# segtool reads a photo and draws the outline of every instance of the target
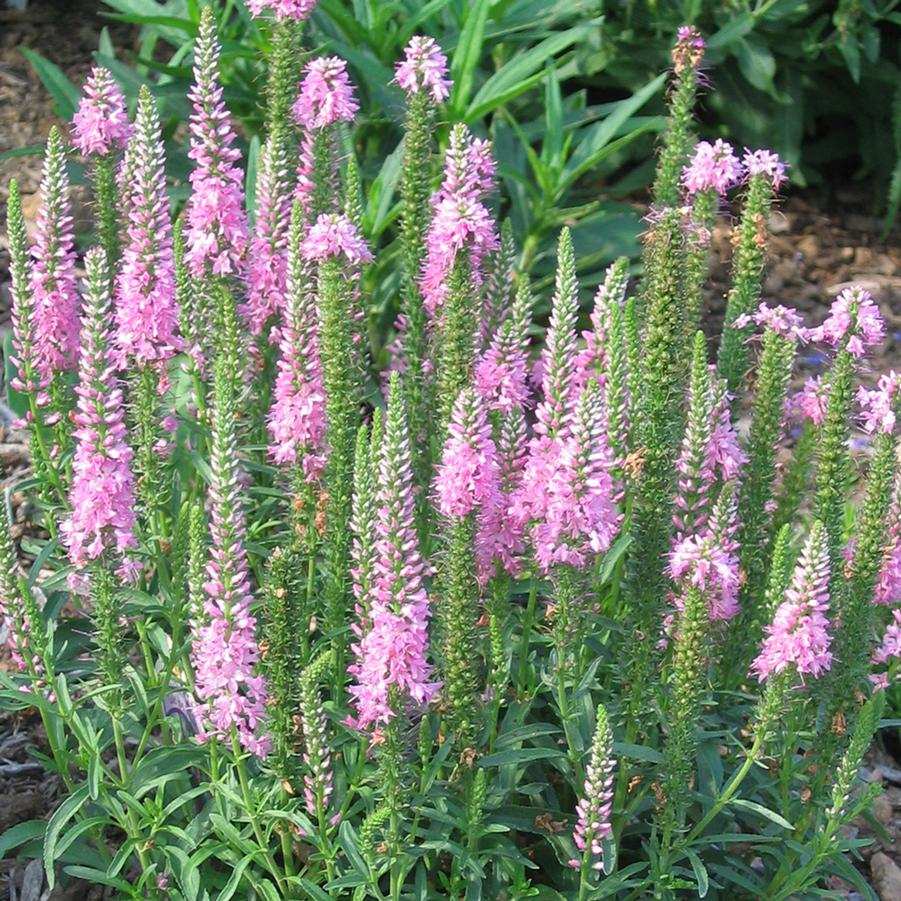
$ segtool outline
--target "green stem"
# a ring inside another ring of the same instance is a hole
[[[517,682],[517,693],[521,698],[525,693],[525,685],[528,672],[528,663],[529,647],[537,600],[538,582],[533,573],[522,629],[519,653],[519,664]]]

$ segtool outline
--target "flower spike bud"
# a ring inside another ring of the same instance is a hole
[[[744,203],[735,240],[735,249],[732,267],[732,285],[727,298],[725,322],[717,363],[720,375],[726,380],[729,392],[735,394],[744,378],[747,365],[747,341],[751,331],[742,319],[757,307],[761,291],[767,235],[766,222],[778,182],[766,175],[757,173],[753,165],[747,169],[750,173],[744,196]]]
[[[605,707],[599,705],[596,714],[596,723],[590,758],[587,768],[583,794],[576,807],[577,821],[573,836],[576,847],[582,854],[582,858],[570,861],[570,866],[581,869],[585,878],[589,869],[599,872],[605,868],[604,853],[602,842],[613,832],[611,819],[614,789],[614,776],[616,761],[613,752],[613,737]]]
[[[506,218],[501,225],[499,249],[488,255],[485,266],[485,277],[482,289],[480,317],[481,324],[479,348],[484,351],[495,337],[510,311],[514,299],[516,254],[516,250],[512,222]]]
[[[689,155],[695,103],[699,79],[699,69],[702,62],[706,46],[699,32],[692,27],[684,26],[679,29],[672,55],[673,71],[670,87],[668,123],[660,150],[653,192],[654,205],[659,208],[676,206],[679,201],[679,186],[682,169]]]
[[[329,802],[334,789],[334,780],[329,743],[328,722],[319,691],[319,684],[328,673],[331,658],[327,653],[323,653],[303,671],[300,677],[300,721],[303,738],[303,761],[306,772],[303,777],[304,787],[304,798],[308,813],[322,824],[326,822]]]
[[[216,32],[217,24],[212,7],[204,6],[195,47],[194,82],[188,96],[193,106],[190,121],[191,138],[189,156],[195,165],[190,177],[192,192],[187,205],[188,230],[186,235],[187,263],[193,275],[235,276],[243,274],[248,240],[248,226],[244,210],[243,175],[238,167],[240,152],[235,145],[237,137],[223,99],[219,76],[220,46]]]

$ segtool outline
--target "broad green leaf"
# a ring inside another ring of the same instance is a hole
[[[474,0],[466,5],[466,19],[451,61],[450,73],[453,87],[450,105],[454,113],[461,116],[469,100],[475,80],[475,73],[482,55],[482,47],[490,0]]]
[[[5,859],[9,851],[43,834],[47,824],[44,820],[29,820],[15,825],[8,829],[0,835],[0,859]]]
[[[491,767],[499,767],[509,765],[518,765],[543,760],[566,757],[564,752],[557,748],[521,748],[491,754],[479,760],[479,766],[484,768]]]
[[[758,803],[744,799],[738,799],[730,801],[730,806],[756,814],[776,824],[785,829],[793,829],[792,824],[780,815]]]
[[[56,881],[55,868],[54,864],[57,857],[57,847],[61,832],[72,817],[82,808],[89,796],[89,789],[87,785],[83,785],[61,803],[48,823],[44,840],[43,861],[49,888],[54,888]]]
[[[686,848],[685,853],[688,858],[697,882],[697,891],[698,897],[705,898],[709,890],[709,879],[707,871],[704,865],[696,853]]]

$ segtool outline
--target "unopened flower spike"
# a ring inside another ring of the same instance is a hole
[[[746,155],[744,163],[748,179],[743,199],[744,203],[735,240],[732,270],[732,285],[727,298],[725,320],[717,364],[720,375],[726,380],[729,391],[734,394],[739,387],[747,366],[747,340],[752,331],[743,318],[752,313],[758,306],[761,290],[767,233],[766,224],[771,205],[782,179],[762,172],[757,164]]]
[[[653,193],[654,205],[659,208],[676,206],[679,201],[679,192],[681,173],[690,151],[694,109],[699,81],[699,69],[703,59],[706,47],[704,40],[694,27],[684,26],[678,29],[677,40],[672,52],[673,74],[670,85],[669,116],[659,156]]]
[[[249,611],[252,600],[248,562],[245,546],[245,523],[236,430],[237,426],[231,374],[226,370],[226,360],[219,358],[215,366],[210,495],[212,512],[210,524],[211,543],[203,608],[192,624],[193,634],[191,658],[195,673],[195,692],[199,702],[197,712],[204,725],[200,737],[203,741],[215,736],[227,740],[234,734],[245,750],[262,757],[269,753],[270,739],[259,731],[264,720],[267,691],[264,677],[258,671],[260,654],[256,636],[256,617]]]
[[[334,779],[329,740],[328,721],[324,710],[319,685],[328,674],[331,658],[329,654],[323,653],[301,673],[299,699],[301,728],[303,739],[303,761],[306,771],[303,777],[304,788],[303,793],[308,813],[319,821],[320,829],[328,822],[327,813],[334,788]]]
[[[511,311],[516,289],[515,268],[517,253],[512,223],[508,218],[501,224],[499,248],[487,256],[484,266],[485,272],[481,295],[479,316],[481,325],[479,340],[479,349],[484,351],[498,334],[499,329]]]
[[[85,262],[88,273],[88,289],[82,323],[77,409],[75,416],[75,454],[72,469],[72,485],[69,498],[72,512],[60,529],[70,560],[80,570],[103,555],[126,577],[133,576],[139,567],[132,556],[138,545],[135,533],[135,485],[131,466],[133,454],[127,442],[123,387],[116,375],[110,326],[111,306],[107,261],[103,251],[95,248],[86,255]]]
[[[285,308],[287,284],[287,252],[291,218],[291,174],[287,151],[282,144],[270,137],[262,149],[256,192],[256,215],[247,268],[247,300],[240,306],[240,311],[252,334],[266,339],[271,333],[271,327]]]
[[[616,762],[613,751],[613,737],[605,707],[599,705],[597,709],[595,730],[584,786],[584,792],[576,805],[577,821],[573,836],[573,840],[582,857],[569,861],[570,866],[581,871],[582,882],[586,881],[591,871],[601,872],[605,866],[603,841],[612,834],[612,810],[614,791],[614,775]]]
[[[193,275],[236,276],[243,274],[248,241],[248,226],[244,208],[243,175],[239,167],[240,152],[236,145],[237,137],[223,99],[219,76],[220,47],[216,31],[217,25],[212,6],[203,8],[195,49],[194,82],[188,96],[193,106],[190,121],[191,136],[189,157],[195,165],[190,175],[191,193],[187,207],[188,229],[186,233],[187,263]]]

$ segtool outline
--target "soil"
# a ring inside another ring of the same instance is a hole
[[[873,360],[873,375],[893,367],[901,369],[901,249],[897,232],[885,239],[881,220],[868,214],[866,195],[851,188],[838,192],[832,201],[808,195],[791,195],[770,217],[771,242],[764,292],[765,300],[799,308],[811,323],[820,323],[834,294],[852,282],[866,286],[880,303],[888,328],[888,338]],[[50,126],[61,123],[53,113],[54,104],[19,48],[32,47],[58,65],[78,85],[89,70],[102,26],[110,24],[97,15],[99,0],[31,0],[26,14],[0,8],[0,151],[42,145]],[[49,817],[60,799],[59,779],[48,775],[35,761],[32,751],[43,748],[43,731],[33,718],[0,712],[0,834],[17,822]],[[865,852],[861,868],[876,887],[883,901],[901,898],[901,759],[874,748],[863,776],[883,785],[884,793],[873,807],[873,818],[853,826],[849,837],[870,836],[875,841]],[[12,860],[0,861],[0,900],[100,901],[103,890],[83,884],[43,892],[41,870]],[[729,281],[730,246],[727,227],[715,231],[712,271],[706,298],[706,321],[712,333],[719,333]],[[7,182],[13,175],[20,181],[27,218],[34,220],[41,166],[39,156],[26,156],[0,162],[0,202],[5,203]],[[23,434],[11,432],[0,407],[0,489],[13,489],[28,473]],[[8,328],[8,261],[4,235],[0,234],[0,334]],[[20,493],[11,491],[16,537],[29,526],[28,510]],[[119,48],[135,41],[132,28],[112,25],[113,43]],[[821,354],[802,353],[802,368],[807,375],[823,366]],[[856,901],[861,895],[838,882],[832,887]]]

